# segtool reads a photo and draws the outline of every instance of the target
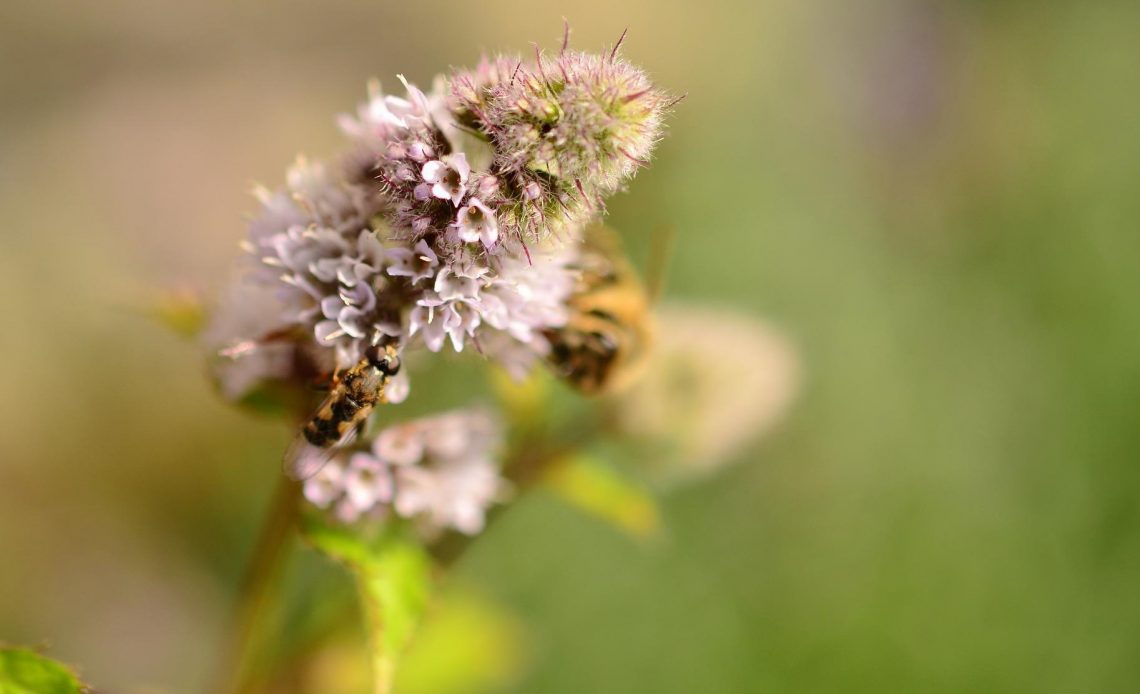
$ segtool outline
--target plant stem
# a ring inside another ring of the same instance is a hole
[[[380,614],[379,608],[362,583],[363,577],[358,574],[356,578],[360,601],[369,641],[369,651],[371,659],[373,682],[373,694],[390,694],[393,688],[396,665],[393,654],[383,647],[380,636],[384,627],[384,615]]]
[[[291,546],[289,542],[296,518],[300,484],[284,475],[278,475],[278,481],[238,595],[238,600],[228,636],[223,643],[225,650],[221,655],[216,685],[211,691],[236,694],[250,691],[250,683],[246,674],[247,662],[256,625],[271,597],[279,574]]]

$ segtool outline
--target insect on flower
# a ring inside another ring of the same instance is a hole
[[[334,379],[332,389],[286,450],[283,460],[285,473],[297,480],[305,480],[314,475],[331,459],[338,449],[350,443],[364,424],[376,405],[387,402],[386,389],[394,376],[399,373],[401,365],[395,341],[377,334],[359,362]]]
[[[546,330],[545,335],[552,346],[546,360],[554,373],[583,394],[594,395],[620,391],[635,380],[642,371],[653,345],[655,332],[652,307],[660,282],[668,237],[655,237],[661,241],[655,248],[654,274],[648,286],[643,283],[621,249],[615,232],[601,224],[594,224],[587,228],[580,247],[578,264],[579,281],[567,303],[571,313],[566,325]]]

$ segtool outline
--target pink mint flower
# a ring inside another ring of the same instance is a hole
[[[467,192],[467,183],[471,170],[464,153],[460,153],[445,155],[439,159],[430,161],[423,165],[421,173],[424,183],[416,191],[417,198],[426,199],[429,195],[441,199],[449,200],[457,207]]]
[[[498,223],[494,211],[477,198],[472,197],[468,204],[458,211],[456,226],[460,240],[471,243],[480,242],[487,248],[494,246],[499,236]]]

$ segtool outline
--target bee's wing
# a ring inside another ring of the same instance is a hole
[[[649,258],[647,262],[645,284],[648,301],[651,306],[657,304],[663,292],[667,276],[669,262],[675,250],[677,235],[677,229],[671,225],[666,225],[657,229],[653,236]]]
[[[632,262],[623,248],[620,235],[613,228],[601,223],[594,223],[586,228],[582,241],[582,250],[587,256],[591,254],[604,258],[613,265],[616,274],[626,277],[640,285],[649,305],[656,304],[662,293],[666,279],[669,262],[675,250],[677,231],[673,225],[663,225],[653,230],[648,255],[645,264],[645,274],[644,281],[640,280]]]
[[[584,229],[581,244],[585,250],[607,257],[621,255],[622,244],[618,233],[612,228],[600,222],[594,222]]]

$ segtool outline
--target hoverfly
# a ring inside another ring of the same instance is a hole
[[[282,460],[285,473],[297,480],[305,480],[315,474],[335,455],[336,451],[350,442],[364,425],[375,406],[387,402],[386,390],[392,378],[398,374],[401,366],[396,343],[377,336],[357,364],[335,377],[331,390],[288,447]]]

